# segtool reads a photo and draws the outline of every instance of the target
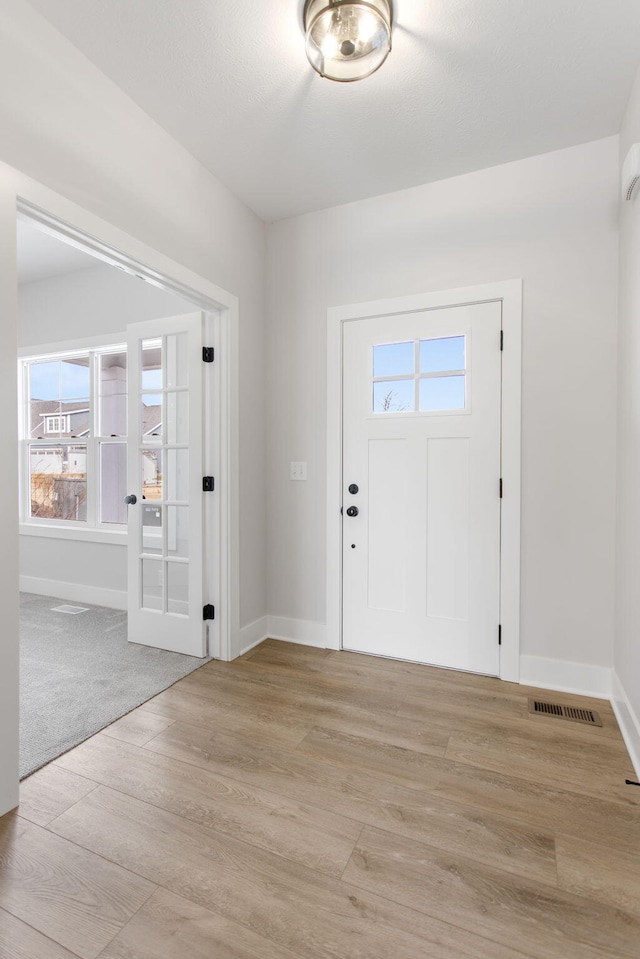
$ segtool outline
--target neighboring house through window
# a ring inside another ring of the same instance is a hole
[[[45,433],[52,433],[69,432],[69,417],[47,416],[45,419]]]

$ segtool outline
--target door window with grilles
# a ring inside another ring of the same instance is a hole
[[[459,335],[396,343],[381,344],[373,346],[373,412],[377,414],[400,413],[421,413],[464,412],[466,408],[467,378],[466,335]]]

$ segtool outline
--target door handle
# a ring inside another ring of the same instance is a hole
[[[127,506],[134,505],[137,503],[137,496],[134,494],[130,494],[130,495],[125,496],[124,501]]]
[[[346,510],[347,516],[352,517],[354,517],[358,515],[359,511],[357,507],[355,506],[351,506]]]

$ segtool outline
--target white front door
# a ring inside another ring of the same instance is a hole
[[[501,303],[493,302],[344,322],[343,352],[343,648],[494,675],[499,671],[500,501]]]
[[[129,484],[128,531],[128,641],[201,657],[205,656],[205,633],[203,616],[203,478],[202,313],[197,313],[134,324],[128,328],[128,480]]]

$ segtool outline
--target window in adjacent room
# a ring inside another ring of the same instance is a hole
[[[118,529],[125,525],[127,404],[127,356],[125,346],[116,345],[93,350],[81,350],[20,360],[21,396],[21,459],[22,521],[29,523]]]

